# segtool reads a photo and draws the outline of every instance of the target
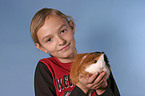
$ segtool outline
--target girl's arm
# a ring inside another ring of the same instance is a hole
[[[35,72],[34,83],[35,92],[35,96],[56,96],[56,93],[52,77],[51,73],[46,66],[46,65],[41,62],[38,62]]]
[[[38,62],[35,72],[34,82],[35,92],[35,96],[56,96],[56,93],[54,85],[53,80],[51,73],[47,67],[46,65],[41,62]],[[75,86],[75,87],[71,93],[71,95],[69,96],[86,96],[86,95],[79,87]]]

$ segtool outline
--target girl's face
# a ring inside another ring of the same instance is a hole
[[[37,35],[38,39],[40,44],[36,43],[35,44],[36,47],[42,51],[46,53],[48,52],[53,56],[57,57],[61,62],[68,62],[68,60],[72,60],[77,52],[75,47],[74,30],[75,29],[73,24],[71,21],[68,25],[68,22],[64,19],[58,16],[50,16],[48,19],[48,16],[45,20],[45,22],[43,26],[38,30]]]

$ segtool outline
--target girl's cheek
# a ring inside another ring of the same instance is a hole
[[[74,36],[71,32],[70,35],[69,33],[67,37],[68,39],[69,40],[73,40]]]
[[[53,43],[49,48],[50,51],[53,52],[57,51],[57,47],[56,43]]]

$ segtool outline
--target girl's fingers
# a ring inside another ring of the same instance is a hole
[[[104,82],[102,79],[100,82],[92,87],[92,89],[98,89]]]
[[[79,82],[83,84],[83,85],[87,84],[88,78],[90,77],[86,76],[85,76],[81,74],[79,74]]]
[[[96,78],[98,77],[99,73],[97,73],[93,74],[88,80],[88,83],[93,83]]]
[[[95,89],[102,88],[100,89],[104,88],[103,89],[107,87],[108,83],[107,85],[106,76],[106,74],[98,83],[93,85],[92,89],[93,89],[97,90]]]
[[[107,81],[105,80],[106,74],[106,72],[101,72],[103,73],[99,73],[93,74],[90,78],[89,74],[88,76],[85,76],[81,74],[79,74],[79,81],[80,83],[78,84],[82,84],[80,85],[85,87],[83,88],[87,88],[90,89],[88,88],[95,89],[96,89],[100,87],[101,85],[102,87],[102,83],[104,86],[103,82]]]
[[[106,72],[101,72],[103,73],[100,73],[98,77],[97,77],[93,83],[96,84],[98,83],[105,78]]]
[[[101,80],[105,78],[106,74],[106,72],[103,72],[99,74],[98,73],[94,74],[88,79],[88,83],[98,84]]]

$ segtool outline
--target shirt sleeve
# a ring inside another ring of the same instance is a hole
[[[71,96],[86,96],[86,94],[77,86],[76,85],[70,95]]]
[[[108,85],[105,92],[102,94],[98,96],[120,96],[120,94],[117,86],[112,74],[112,73],[111,71],[108,81],[107,79]]]
[[[53,80],[51,73],[47,67],[46,65],[41,62],[38,62],[35,72],[34,83],[35,92],[35,96],[56,96],[56,93],[54,85]]]

